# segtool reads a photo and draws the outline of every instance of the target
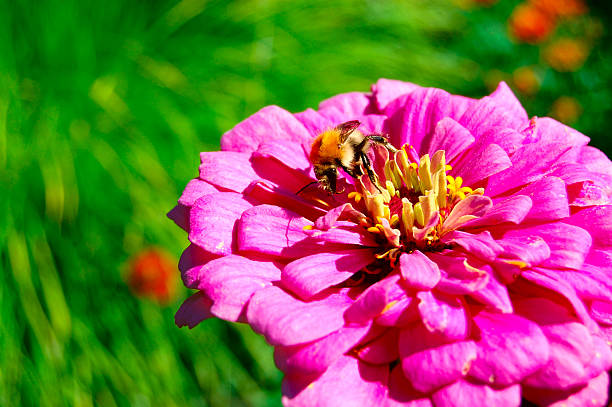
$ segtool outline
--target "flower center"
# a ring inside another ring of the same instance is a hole
[[[355,207],[361,205],[362,212],[368,216],[360,221],[370,232],[376,234],[387,243],[389,250],[379,255],[379,258],[387,257],[393,262],[399,254],[416,250],[427,251],[442,251],[449,246],[439,241],[442,236],[466,222],[477,217],[472,215],[463,216],[453,210],[470,195],[483,195],[483,187],[475,190],[462,185],[462,178],[446,175],[451,168],[446,162],[444,150],[436,151],[431,157],[427,154],[419,158],[413,148],[405,145],[391,157],[386,149],[379,148],[375,154],[382,155],[384,165],[374,169],[379,186],[372,183],[367,175],[361,176],[356,183],[354,192],[349,193],[349,199],[355,200]]]

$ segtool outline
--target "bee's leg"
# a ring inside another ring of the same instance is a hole
[[[363,175],[363,173],[360,167],[360,166],[357,165],[352,168],[349,168],[341,164],[340,163],[341,168],[348,174],[352,177],[354,178],[358,178],[361,175]]]
[[[372,134],[365,137],[371,142],[379,144],[383,146],[391,152],[394,153],[398,151],[394,146],[392,146],[384,136],[375,134]]]
[[[372,169],[371,166],[371,162],[365,153],[362,152],[361,155],[362,162],[369,179],[374,186],[376,187],[379,192],[382,192],[377,175],[376,174]]]

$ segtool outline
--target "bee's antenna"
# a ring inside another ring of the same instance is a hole
[[[308,187],[314,184],[317,184],[318,182],[319,181],[314,181],[312,182],[311,182],[307,184],[298,191],[297,190],[296,195],[298,195],[304,190]]]

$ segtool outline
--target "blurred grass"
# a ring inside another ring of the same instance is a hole
[[[271,349],[247,327],[210,320],[191,331],[174,327],[172,315],[188,291],[184,290],[168,308],[132,296],[122,277],[127,259],[149,244],[168,248],[177,258],[187,243],[185,234],[165,218],[187,181],[197,175],[198,152],[217,149],[221,133],[266,104],[277,104],[293,112],[316,106],[320,100],[343,91],[366,90],[379,77],[397,78],[479,97],[487,92],[482,77],[493,66],[513,67],[516,58],[529,59],[531,49],[511,43],[505,35],[505,19],[511,6],[465,12],[446,1],[336,1],[245,1],[195,0],[144,2],[113,0],[98,4],[51,0],[47,2],[0,2],[0,255],[2,271],[0,279],[0,405],[149,406],[271,406],[280,404],[280,374],[274,369]],[[612,77],[602,48],[581,73],[569,76],[548,72],[542,88],[543,101],[524,99],[532,114],[545,115],[553,97],[580,89],[587,110],[577,125],[604,147],[611,98],[600,84]]]

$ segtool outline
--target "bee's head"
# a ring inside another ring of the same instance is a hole
[[[337,169],[335,165],[329,164],[324,164],[322,165],[318,165],[314,167],[315,176],[324,190],[328,191],[333,194],[337,193],[336,189],[337,173]]]

